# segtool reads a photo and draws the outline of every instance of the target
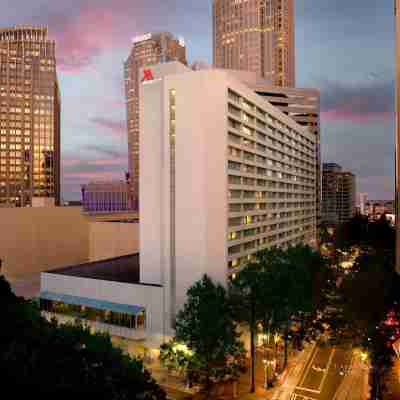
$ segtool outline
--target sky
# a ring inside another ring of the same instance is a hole
[[[91,180],[122,179],[127,166],[127,142],[123,79],[123,63],[130,51],[132,37],[149,32],[166,31],[185,38],[189,62],[212,62],[212,27],[211,0],[34,0],[0,0],[0,28],[23,24],[49,26],[49,36],[57,41],[58,74],[62,99],[62,186],[64,200],[80,199],[80,185]],[[336,162],[357,175],[357,192],[367,193],[370,199],[393,199],[394,173],[394,31],[393,0],[295,0],[296,70],[296,86],[320,88],[321,94],[321,148],[323,161]]]

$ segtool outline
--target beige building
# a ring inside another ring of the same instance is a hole
[[[285,87],[295,87],[295,48],[294,25],[294,13],[293,0],[213,0],[213,62],[215,67],[238,70],[246,70],[254,72],[274,85]]]
[[[133,38],[131,52],[124,65],[126,105],[127,113],[128,145],[128,154],[129,170],[133,193],[135,206],[137,206],[139,187],[139,86],[142,81],[151,77],[139,75],[140,68],[164,62],[177,60],[186,65],[186,49],[183,39],[178,39],[169,33],[164,32],[162,33],[151,33]]]
[[[227,277],[252,258],[253,254],[264,248],[302,243],[315,244],[316,232],[316,135],[267,102],[242,81],[249,79],[250,73],[221,70],[192,71],[177,62],[152,66],[153,81],[144,82],[141,87],[140,126],[140,162],[142,167],[140,175],[140,252],[141,278],[144,282],[164,285],[166,320],[173,320],[176,311],[184,302],[187,289],[205,273],[220,282],[226,283]]]
[[[322,184],[322,222],[331,225],[338,225],[347,221],[355,215],[356,209],[356,184],[355,175],[350,172],[344,171],[340,165],[333,163],[323,163]]]
[[[60,198],[60,98],[56,70],[55,41],[48,38],[47,28],[18,26],[14,28],[0,29],[0,206],[15,206],[20,207],[32,205],[32,197],[53,197],[58,205]]]
[[[11,282],[18,294],[30,297],[36,294],[38,290],[40,272],[69,265],[73,265],[131,254],[139,251],[139,225],[135,214],[117,216],[109,215],[107,220],[104,214],[99,220],[94,216],[86,217],[80,207],[26,207],[24,208],[0,208],[0,258],[2,262],[2,272]]]
[[[37,291],[39,272],[49,269],[71,264],[81,263],[87,260],[89,255],[89,226],[81,212],[80,207],[26,207],[24,208],[0,208],[0,219],[1,223],[0,238],[0,258],[2,262],[2,272],[11,282],[19,294],[29,295],[34,294],[35,286]],[[27,286],[28,292],[24,291]]]

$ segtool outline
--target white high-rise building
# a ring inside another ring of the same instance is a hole
[[[368,198],[368,194],[366,193],[359,193],[359,202],[360,212],[362,215],[366,215],[366,205]]]
[[[316,244],[317,137],[312,128],[299,125],[291,117],[272,105],[251,86],[255,76],[252,72],[217,70],[194,71],[177,61],[148,67],[138,72],[146,78],[140,85],[140,235],[140,253],[62,269],[42,274],[40,299],[43,312],[50,317],[56,303],[79,305],[96,309],[102,320],[90,322],[94,328],[127,338],[145,340],[146,346],[156,348],[173,335],[176,312],[183,306],[188,289],[205,274],[225,286],[229,276],[250,260],[257,251],[274,246],[286,246],[298,243]],[[108,320],[109,311],[121,316],[118,322]]]
[[[165,322],[168,326],[174,319],[176,311],[184,302],[187,289],[205,273],[222,283],[260,249],[301,243],[314,244],[316,237],[316,135],[307,128],[300,125],[253,91],[245,82],[251,80],[252,73],[222,70],[193,71],[177,61],[150,67],[152,80],[145,80],[140,88],[140,196],[140,258],[141,282],[163,285]]]

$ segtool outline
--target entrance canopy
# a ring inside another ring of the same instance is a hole
[[[78,305],[92,308],[100,310],[112,311],[113,312],[135,316],[139,314],[146,309],[142,307],[137,305],[132,305],[122,304],[101,300],[69,295],[65,294],[46,291],[40,292],[39,299],[48,300],[73,305]]]

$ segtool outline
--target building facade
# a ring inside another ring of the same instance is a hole
[[[287,87],[295,87],[295,48],[294,25],[294,11],[293,0],[213,0],[213,62],[215,67],[256,72],[260,77],[267,80],[273,85]]]
[[[149,79],[140,75],[139,70],[143,67],[170,61],[177,60],[186,65],[186,48],[183,39],[176,38],[169,33],[164,32],[162,33],[151,33],[134,38],[132,42],[132,48],[129,56],[124,65],[125,87],[128,139],[128,160],[133,194],[135,203],[137,203],[139,190],[139,86],[143,79]]]
[[[394,214],[394,210],[395,208],[394,203],[396,203],[392,200],[370,200],[365,202],[365,210],[364,214],[368,216],[370,220],[377,220],[384,214],[390,214],[390,215]]]
[[[320,121],[320,93],[318,89],[304,88],[286,88],[266,85],[258,81],[254,86],[250,86],[255,90],[258,95],[263,96],[266,100],[296,121],[300,125],[307,127],[314,133],[315,137],[316,155],[316,172],[317,176],[316,187],[316,205],[317,227],[321,226],[321,207],[322,197],[321,188],[322,184],[321,167]]]
[[[82,205],[84,213],[110,213],[132,211],[133,209],[133,200],[131,190],[128,182],[120,181],[112,181],[108,182],[91,182],[81,186],[82,198]]]
[[[316,236],[316,139],[314,134],[259,96],[232,71],[218,70],[191,71],[180,63],[169,63],[152,67],[153,80],[141,84],[140,127],[141,164],[140,219],[140,235],[141,279],[149,283],[162,284],[164,288],[167,320],[173,321],[176,310],[184,303],[187,289],[205,273],[217,281],[226,283],[227,277],[248,261],[256,251],[274,246],[286,246],[298,243],[314,244]]]
[[[355,215],[356,207],[356,182],[355,175],[350,172],[343,171],[340,165],[333,163],[323,163],[322,184],[322,223],[336,226],[349,220]]]
[[[29,27],[21,26],[0,30],[0,206],[31,206],[33,197],[54,198],[57,206],[60,201],[60,97],[56,69],[55,41],[48,38],[47,27]]]
[[[367,214],[367,208],[368,198],[368,194],[366,193],[359,193],[359,206],[360,214],[365,215]]]

